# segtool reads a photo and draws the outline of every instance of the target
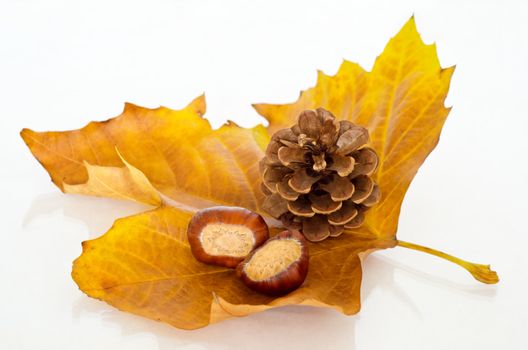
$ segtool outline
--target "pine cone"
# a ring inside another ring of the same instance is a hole
[[[347,228],[356,228],[362,225],[365,211],[379,201],[380,197],[379,187],[371,178],[378,164],[378,158],[374,150],[365,146],[368,141],[368,132],[365,128],[343,120],[339,121],[327,110],[320,108],[315,111],[307,110],[301,113],[296,124],[290,128],[277,131],[272,137],[266,151],[265,158],[260,161],[260,169],[263,181],[262,189],[266,196],[263,206],[264,210],[274,217],[281,220],[287,228],[301,230],[307,239],[314,242],[338,236]]]

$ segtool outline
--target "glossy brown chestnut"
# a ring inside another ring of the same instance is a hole
[[[269,238],[269,232],[268,227],[263,218],[259,215],[245,208],[237,207],[218,206],[205,209],[198,211],[192,218],[188,226],[187,233],[192,253],[197,260],[205,263],[234,268],[243,260],[247,257],[249,253],[262,244]]]
[[[236,271],[239,278],[250,288],[261,293],[272,295],[282,295],[290,292],[298,288],[304,281],[308,272],[309,256],[307,243],[303,235],[297,231],[283,231],[270,239],[261,246],[255,250],[242,262],[237,267]]]

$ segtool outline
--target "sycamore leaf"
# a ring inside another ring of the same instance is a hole
[[[83,254],[74,262],[72,276],[81,289],[92,297],[103,300],[119,309],[168,323],[178,328],[193,329],[234,316],[243,316],[270,308],[293,304],[328,307],[334,308],[346,314],[353,314],[360,310],[359,298],[361,278],[361,268],[358,253],[373,246],[373,241],[353,238],[350,234],[343,238],[340,246],[312,244],[309,274],[303,286],[284,297],[276,298],[263,295],[248,289],[235,275],[232,269],[208,265],[198,262],[191,254],[186,235],[186,227],[192,214],[173,207],[162,207],[152,211],[118,220],[106,234],[99,238],[83,243]]]
[[[202,95],[184,109],[176,111],[165,108],[149,109],[127,104],[121,116],[102,122],[93,122],[81,129],[63,132],[36,132],[26,129],[21,134],[31,151],[49,173],[54,183],[65,192],[130,199],[156,206],[160,205],[160,193],[177,207],[170,207],[165,203],[155,210],[116,221],[113,227],[101,237],[83,243],[83,254],[74,262],[72,275],[81,290],[120,309],[187,329],[197,328],[235,316],[241,316],[279,306],[293,304],[329,307],[346,314],[356,314],[360,306],[361,265],[359,256],[372,250],[392,247],[397,244],[418,250],[427,248],[397,241],[395,237],[399,212],[403,197],[416,171],[436,144],[448,111],[443,104],[453,69],[440,69],[434,47],[421,42],[412,18],[389,43],[369,73],[358,65],[345,61],[335,76],[320,75],[316,86],[304,92],[296,103],[285,105],[256,105],[257,110],[270,121],[269,132],[291,126],[302,109],[324,107],[339,117],[367,126],[371,135],[371,146],[380,154],[381,164],[376,176],[383,194],[382,202],[368,212],[366,225],[335,238],[310,244],[310,265],[307,279],[300,288],[283,297],[275,298],[253,292],[237,279],[233,270],[200,263],[192,256],[186,236],[187,225],[193,211],[213,205],[234,205],[260,212],[262,201],[258,164],[269,141],[269,134],[263,126],[247,129],[229,123],[214,131],[202,116],[205,111],[205,100]],[[460,264],[486,283],[495,283],[498,279],[489,272],[489,266],[472,264],[430,249],[430,253]]]
[[[200,96],[185,108],[177,111],[162,107],[152,110],[127,103],[121,116],[102,122],[92,122],[81,129],[64,132],[35,132],[24,128],[21,135],[33,154],[48,171],[54,183],[65,192],[81,193],[131,199],[153,205],[151,197],[136,193],[132,186],[128,186],[128,193],[120,192],[118,197],[110,190],[115,188],[115,176],[122,177],[116,169],[103,173],[102,167],[122,168],[122,173],[129,171],[123,159],[145,176],[154,188],[173,200],[175,204],[190,209],[197,209],[215,205],[238,205],[253,210],[258,210],[262,195],[259,188],[260,182],[257,160],[261,158],[269,137],[262,125],[251,129],[240,128],[232,122],[212,131],[209,122],[201,117],[205,110],[205,98]],[[95,168],[100,176],[88,183],[89,175],[94,175]],[[134,171],[135,178],[144,176]],[[92,165],[92,169],[87,169],[86,163]]]
[[[380,157],[380,165],[374,176],[380,187],[382,198],[380,203],[366,213],[366,225],[379,237],[395,237],[401,204],[412,179],[425,159],[437,144],[442,127],[450,109],[444,105],[454,67],[442,69],[437,58],[435,45],[424,45],[416,29],[414,18],[411,18],[395,37],[391,39],[383,52],[377,59],[371,72],[364,71],[359,65],[347,61],[343,62],[336,75],[328,76],[319,72],[316,86],[303,92],[296,102],[282,105],[264,104],[253,105],[257,111],[270,121],[269,129],[271,133],[294,124],[301,110],[322,107],[332,112],[336,117],[354,122],[368,128],[370,135],[370,147],[374,148]]]

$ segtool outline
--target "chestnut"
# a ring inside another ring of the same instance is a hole
[[[256,249],[242,262],[237,267],[236,272],[238,277],[250,288],[260,293],[272,295],[282,295],[290,292],[298,288],[304,281],[308,272],[309,260],[309,256],[307,243],[303,235],[298,231],[289,231],[287,230],[280,233],[266,241],[263,245]]]
[[[253,250],[265,242],[269,237],[269,232],[268,227],[263,218],[258,214],[244,208],[238,207],[217,206],[197,211],[188,224],[187,234],[192,254],[198,260],[205,263],[234,268]]]

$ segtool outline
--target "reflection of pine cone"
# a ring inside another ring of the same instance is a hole
[[[265,158],[260,161],[260,168],[263,180],[263,192],[267,195],[262,208],[274,217],[281,219],[284,225],[291,229],[301,229],[307,240],[320,241],[330,236],[334,237],[340,235],[345,228],[357,228],[364,222],[364,212],[380,200],[380,192],[378,186],[370,177],[378,165],[378,157],[373,149],[364,147],[368,140],[368,131],[364,128],[347,121],[337,121],[329,111],[320,108],[315,111],[309,110],[301,112],[296,125],[288,129],[279,130],[273,135],[267,148]]]

